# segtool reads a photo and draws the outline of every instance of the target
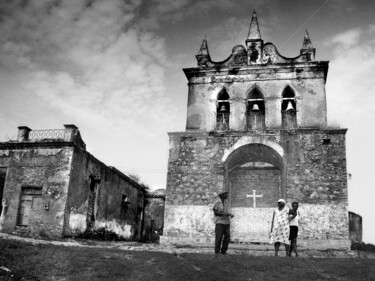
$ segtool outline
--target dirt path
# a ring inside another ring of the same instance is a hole
[[[213,254],[213,247],[207,246],[203,247],[197,246],[188,246],[183,247],[170,244],[166,245],[139,243],[140,242],[105,241],[73,239],[49,240],[38,239],[18,236],[4,233],[0,233],[0,238],[5,239],[22,241],[33,244],[48,244],[72,247],[80,247],[99,248],[114,249],[136,251],[146,251],[161,252],[175,254],[190,253]],[[360,251],[326,251],[300,251],[300,256],[305,257],[326,258],[324,257],[351,258],[366,258],[375,259],[375,253]],[[233,244],[228,251],[228,254],[241,255],[264,256],[273,256],[273,251],[268,249],[266,250],[256,250],[249,248],[239,247]]]

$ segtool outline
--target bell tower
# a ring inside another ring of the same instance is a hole
[[[235,216],[232,221],[231,236],[234,241],[245,243],[268,243],[268,236],[273,212],[279,198],[285,199],[288,204],[298,201],[305,218],[300,244],[307,247],[347,249],[350,245],[349,236],[345,140],[346,129],[327,127],[326,84],[329,62],[315,60],[315,50],[307,30],[303,39],[300,54],[295,57],[289,58],[281,55],[272,42],[263,43],[255,10],[251,18],[249,31],[244,45],[235,45],[226,59],[218,61],[211,60],[208,47],[208,39],[204,39],[197,55],[197,66],[183,69],[188,81],[188,102],[186,132],[169,132],[170,144],[166,195],[164,235],[161,240],[176,243],[196,243],[211,244],[214,239],[214,228],[212,208],[219,192],[224,190],[229,192],[229,205]]]

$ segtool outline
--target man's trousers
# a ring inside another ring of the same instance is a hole
[[[216,224],[215,227],[215,254],[217,254],[221,252],[222,254],[226,254],[227,248],[228,250],[228,245],[230,241],[230,224]]]

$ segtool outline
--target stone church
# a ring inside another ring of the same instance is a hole
[[[282,56],[273,43],[265,43],[262,38],[256,15],[254,11],[245,45],[236,45],[226,60],[216,62],[211,59],[206,38],[204,39],[197,56],[197,67],[183,69],[188,81],[188,101],[186,131],[169,133],[170,145],[165,205],[164,232],[160,242],[188,244],[212,244],[214,239],[213,205],[219,199],[217,195],[222,190],[229,191],[229,206],[235,215],[231,224],[231,240],[240,243],[268,243],[272,214],[279,198],[284,198],[289,205],[294,201],[300,202],[300,210],[303,217],[303,223],[300,228],[300,245],[311,248],[324,249],[330,248],[347,249],[349,244],[348,200],[345,137],[347,129],[327,127],[326,83],[329,61],[315,61],[315,49],[306,30],[299,56],[291,58]]]

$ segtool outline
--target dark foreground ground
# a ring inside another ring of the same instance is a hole
[[[81,281],[90,280],[151,280],[155,281],[162,280],[244,280],[248,281],[271,280],[303,281],[308,280],[375,280],[375,259],[359,258],[297,258],[239,255],[219,255],[195,253],[168,253],[149,251],[133,251],[108,248],[97,248],[53,245],[49,244],[32,244],[27,242],[0,238],[0,280],[77,280]]]

